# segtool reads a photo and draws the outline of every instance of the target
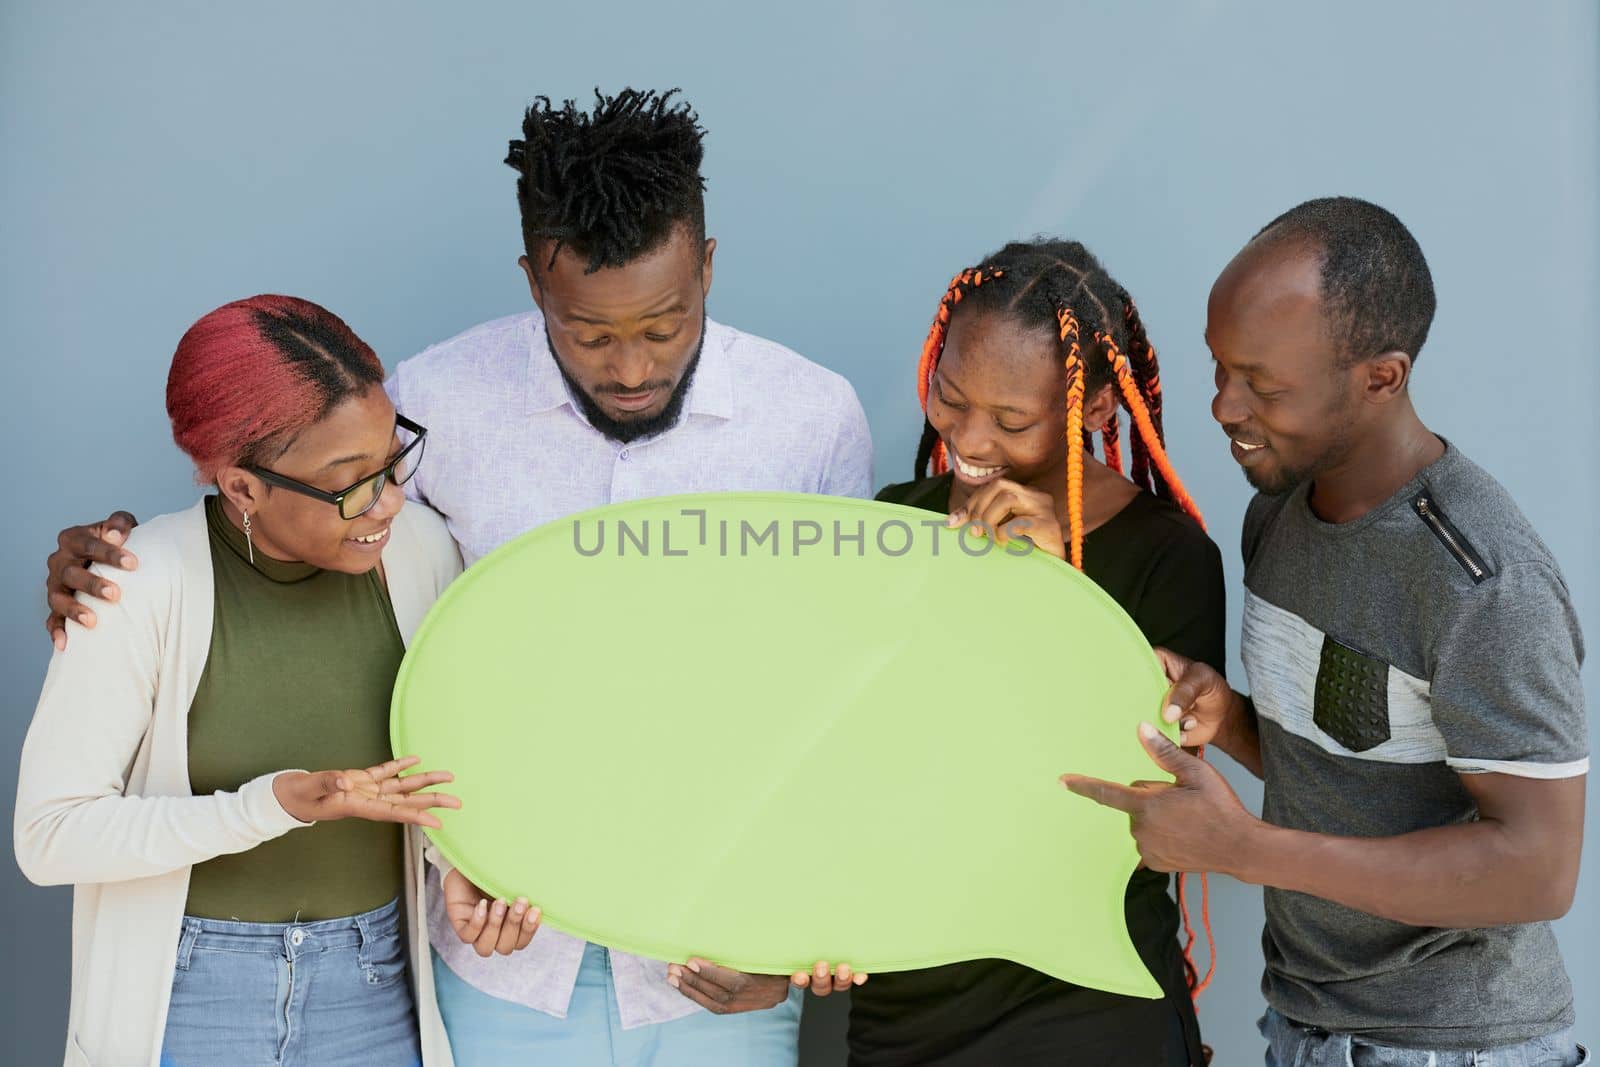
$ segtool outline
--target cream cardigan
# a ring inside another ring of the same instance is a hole
[[[24,875],[39,885],[73,884],[72,979],[65,1067],[157,1067],[191,865],[222,854],[242,852],[302,825],[280,807],[266,774],[234,792],[192,797],[187,768],[187,715],[208,656],[214,613],[213,573],[203,504],[138,526],[127,543],[140,560],[137,571],[112,575],[123,591],[117,603],[94,603],[99,625],[90,631],[70,622],[68,648],[54,655],[23,747],[14,828],[16,856]],[[429,606],[461,569],[458,551],[439,515],[413,501],[398,512],[383,556],[388,589],[401,636],[408,643]],[[407,832],[405,897],[413,982],[426,1067],[454,1067],[434,996],[427,934],[421,837],[413,828]]]

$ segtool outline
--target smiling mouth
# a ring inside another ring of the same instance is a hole
[[[952,465],[960,475],[969,480],[982,480],[991,478],[1004,470],[1004,466],[977,466],[966,462],[946,441],[946,449],[947,455]]]
[[[352,543],[369,546],[379,544],[386,540],[391,529],[387,526],[371,534],[347,538]]]
[[[1250,443],[1237,438],[1231,438],[1234,445],[1242,451],[1247,453],[1256,451],[1266,447],[1265,443]]]

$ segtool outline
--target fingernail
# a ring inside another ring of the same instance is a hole
[[[669,977],[668,982],[670,986],[676,989],[681,988],[680,981],[677,977]]]
[[[110,529],[104,534],[103,540],[113,544],[122,544],[123,535],[119,529]]]
[[[1186,732],[1190,731],[1196,728],[1197,724],[1197,720],[1192,717],[1183,720],[1181,724],[1181,729]]]
[[[475,909],[475,914],[481,917],[486,913],[487,905],[487,900],[480,899]]]
[[[1181,709],[1176,705],[1169,705],[1164,709],[1163,716],[1164,720],[1168,722],[1177,722],[1181,714]]]
[[[1147,722],[1141,722],[1139,729],[1140,736],[1148,741],[1154,741],[1165,738],[1158,728]]]
[[[701,967],[696,961],[689,961],[687,965],[690,970],[697,974],[701,973]]]

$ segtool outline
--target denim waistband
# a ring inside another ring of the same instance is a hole
[[[378,908],[352,916],[301,923],[257,923],[184,916],[177,957],[177,968],[186,969],[192,952],[197,945],[209,950],[279,956],[293,959],[308,953],[352,948],[365,949],[376,941],[395,938],[399,932],[401,910],[397,899]]]

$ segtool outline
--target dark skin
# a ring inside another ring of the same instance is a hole
[[[550,264],[548,245],[538,250],[538,268],[524,255],[517,260],[535,302],[543,310],[557,360],[601,409],[620,422],[646,419],[664,410],[699,344],[706,299],[712,283],[715,239],[699,242],[687,226],[679,226],[659,248],[622,267],[585,273],[587,259],[564,247]],[[71,618],[90,629],[96,624],[94,610],[74,597],[80,591],[92,598],[115,602],[121,592],[114,581],[89,573],[91,563],[132,571],[138,560],[122,546],[138,521],[131,513],[119,510],[101,522],[67,528],[59,533],[57,550],[48,558],[46,627],[57,649],[66,647],[65,619]]]
[[[621,422],[644,419],[663,411],[698,346],[707,296],[712,285],[715,238],[700,243],[686,225],[677,227],[660,247],[625,265],[586,274],[587,259],[564,246],[551,264],[547,247],[539,249],[537,267],[526,255],[517,260],[527,279],[534,302],[544,314],[557,360],[607,415]]]
[[[1066,439],[1066,413],[1062,401],[1068,383],[1058,337],[1053,330],[1031,328],[1004,313],[962,311],[954,315],[929,393],[928,418],[943,440],[954,472],[949,525],[967,525],[978,536],[994,535],[997,545],[1025,536],[1039,549],[1066,559],[1067,499],[1067,463],[1071,444]],[[1084,458],[1084,532],[1097,528],[1126,506],[1139,491],[1133,484],[1087,454]],[[1109,382],[1085,401],[1084,426],[1097,432],[1117,409]],[[991,472],[975,478],[967,470]]]
[[[1144,862],[1158,871],[1218,871],[1250,883],[1305,893],[1395,921],[1416,925],[1463,928],[1552,920],[1569,911],[1576,887],[1583,831],[1586,778],[1540,780],[1495,773],[1458,776],[1478,808],[1478,820],[1383,838],[1350,838],[1283,829],[1251,816],[1219,773],[1146,725],[1139,736],[1154,762],[1177,781],[1118,784],[1077,775],[1062,777],[1071,791],[1127,813]],[[1344,358],[1322,315],[1316,251],[1267,234],[1248,245],[1225,269],[1211,292],[1206,337],[1217,366],[1213,415],[1235,444],[1234,453],[1253,485],[1272,490],[1312,477],[1311,507],[1325,522],[1351,522],[1377,507],[1444,451],[1443,443],[1422,424],[1407,393],[1412,357],[1392,351],[1353,363]],[[1212,668],[1160,651],[1172,688],[1162,716],[1179,727],[1184,746],[1214,745],[1261,777],[1260,737],[1249,704]]]
[[[954,317],[929,406],[929,418],[946,438],[947,447],[969,450],[986,464],[1005,464],[1004,476],[979,487],[958,482],[952,491],[952,526],[968,522],[994,535],[1001,544],[1025,535],[1036,541],[1038,547],[1063,556],[1061,529],[1065,522],[1065,415],[1052,400],[1066,389],[1057,344],[1049,331],[1030,331],[1007,317],[966,314]],[[717,1013],[774,1005],[779,1001],[747,984],[754,979],[698,959],[669,967],[669,981],[702,1006]],[[1085,511],[1103,522],[1131,498],[1135,487],[1092,460],[1086,458]],[[842,965],[830,976],[828,963],[819,961],[811,973],[796,973],[789,981],[822,995],[865,982],[868,977]],[[1108,388],[1099,393],[1086,418],[1087,425],[1102,426],[1115,405]]]
[[[954,317],[929,404],[929,417],[951,448],[1004,470],[981,486],[958,480],[952,490],[951,526],[970,522],[981,534],[993,533],[1000,545],[1026,535],[1040,548],[1064,557],[1062,530],[1066,521],[1065,485],[1066,471],[1065,415],[1058,400],[1066,388],[1057,339],[1051,331],[1030,330],[1007,316],[967,314]],[[697,959],[669,967],[669,981],[702,1006],[719,1013],[778,1003],[746,985],[751,978]],[[1112,517],[1138,490],[1088,456],[1085,463],[1085,513],[1096,525]],[[864,983],[868,977],[842,965],[830,976],[827,962],[819,962],[810,974],[797,972],[789,981],[820,994]],[[1099,391],[1086,412],[1086,426],[1102,427],[1115,405],[1109,387]]]
[[[608,417],[623,423],[647,419],[665,410],[698,348],[713,272],[714,238],[700,242],[687,226],[678,226],[660,247],[621,267],[586,273],[587,259],[564,246],[551,264],[548,245],[536,250],[537,264],[524,255],[518,261],[534,300],[544,314],[556,360]],[[123,547],[137,520],[128,512],[116,512],[101,523],[64,529],[48,562],[47,590],[50,612],[45,624],[57,648],[65,648],[67,617],[91,629],[96,622],[92,608],[76,600],[76,592],[113,602],[121,593],[115,583],[87,570],[95,562],[130,571],[138,560]],[[688,998],[718,1014],[767,1009],[784,1002],[791,984],[822,996],[864,983],[868,976],[821,960],[812,970],[786,975],[749,975],[697,958],[670,967],[668,981]],[[542,914],[523,897],[513,901],[492,898],[454,869],[442,880],[446,913],[457,935],[482,956],[511,954],[531,944]]]
[[[390,525],[405,503],[401,489],[389,482],[370,511],[348,521],[330,504],[268,485],[246,467],[228,466],[218,471],[217,482],[226,518],[242,531],[245,514],[250,515],[252,551],[275,559],[310,563],[324,569],[358,574],[379,568]],[[440,823],[430,809],[461,807],[454,795],[422,791],[454,780],[447,770],[401,775],[420,763],[413,755],[372,767],[314,772],[288,771],[273,778],[273,793],[287,812],[304,822],[354,818],[438,827]],[[342,402],[318,422],[300,432],[268,465],[272,470],[325,490],[337,491],[383,468],[399,450],[394,410],[383,390],[373,387]]]

